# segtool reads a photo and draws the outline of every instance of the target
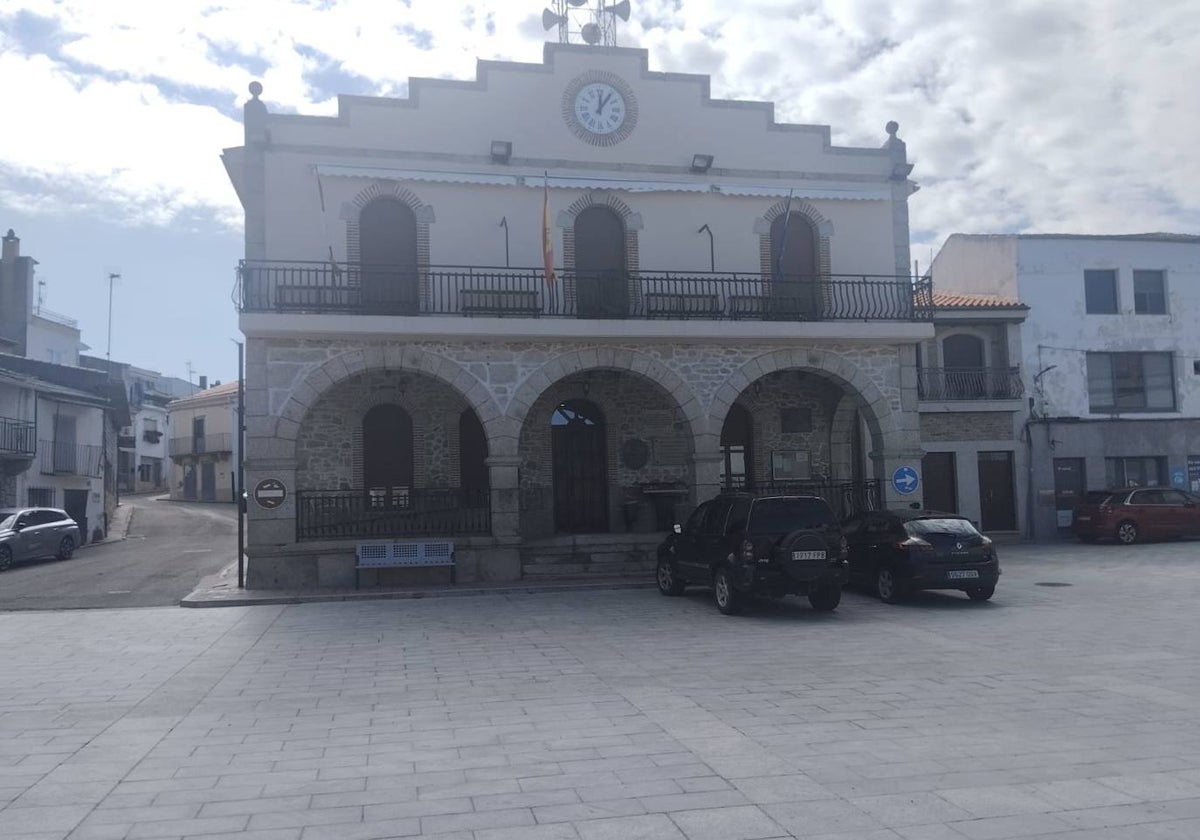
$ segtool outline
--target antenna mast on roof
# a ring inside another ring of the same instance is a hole
[[[616,46],[616,18],[628,21],[630,14],[630,0],[622,0],[612,5],[604,5],[603,0],[592,2],[588,0],[554,0],[552,7],[544,9],[542,16],[544,29],[549,30],[557,26],[559,43],[571,43],[573,35],[584,43],[595,46]]]

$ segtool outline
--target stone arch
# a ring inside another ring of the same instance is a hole
[[[837,354],[817,348],[798,350],[778,350],[752,359],[731,375],[713,397],[710,407],[708,425],[717,428],[740,393],[763,376],[778,371],[799,369],[825,379],[837,385],[853,398],[871,432],[874,447],[883,450],[900,448],[899,433],[892,420],[893,406],[868,376],[854,363]]]
[[[515,456],[519,431],[503,413],[486,386],[454,360],[413,346],[377,346],[344,352],[330,358],[305,374],[292,386],[290,394],[278,414],[273,435],[285,445],[280,457],[294,461],[296,457],[296,441],[305,414],[325,393],[336,385],[353,377],[376,371],[391,370],[407,371],[429,377],[453,389],[476,414],[485,428],[490,456],[505,455]]]
[[[573,278],[576,266],[575,221],[579,214],[592,206],[602,206],[612,210],[621,220],[624,226],[625,269],[631,276],[629,292],[632,298],[639,293],[635,286],[637,273],[640,269],[639,232],[643,226],[641,214],[636,213],[615,193],[603,191],[588,191],[578,198],[558,216],[557,226],[562,229],[562,263],[565,274],[564,283],[564,304],[573,312],[576,304],[576,294]]]
[[[691,387],[665,365],[652,357],[631,350],[604,348],[594,348],[564,353],[549,360],[525,379],[520,385],[510,401],[507,415],[518,432],[526,420],[529,411],[540,395],[555,383],[569,376],[589,370],[610,369],[633,374],[649,381],[662,389],[674,400],[687,424],[695,449],[703,437],[710,434],[708,417]]]
[[[808,201],[792,199],[789,213],[794,216],[798,215],[808,220],[813,228],[816,240],[818,273],[823,277],[831,276],[831,258],[830,241],[833,234],[833,224]],[[786,200],[775,203],[755,224],[755,231],[760,236],[760,270],[763,277],[770,277],[773,272],[773,265],[771,249],[771,226],[774,221],[788,211],[788,204]]]

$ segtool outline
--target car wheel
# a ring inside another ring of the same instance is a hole
[[[1127,520],[1118,524],[1116,530],[1116,536],[1119,542],[1123,544],[1128,545],[1135,543],[1139,537],[1139,530],[1137,524],[1131,521]]]
[[[841,595],[841,588],[837,586],[826,586],[821,588],[811,591],[808,597],[811,605],[814,610],[827,612],[835,610],[840,603]]]
[[[995,587],[990,585],[990,587],[976,588],[967,590],[967,594],[970,599],[974,601],[987,601],[994,595]]]
[[[875,591],[880,600],[885,603],[892,604],[901,602],[907,594],[904,587],[891,567],[883,566],[877,570],[875,581]]]
[[[721,613],[727,615],[735,615],[741,611],[741,599],[733,584],[728,566],[721,566],[715,572],[713,578],[713,589],[716,606]]]
[[[677,596],[683,594],[686,583],[677,577],[670,561],[666,557],[658,560],[656,571],[656,576],[659,592],[665,596]]]
[[[56,557],[60,560],[70,560],[75,549],[75,543],[73,538],[69,536],[64,536],[60,542]]]
[[[6,570],[11,567],[13,559],[11,548],[7,546],[0,546],[0,571]]]

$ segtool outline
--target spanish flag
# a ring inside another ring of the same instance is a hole
[[[548,170],[545,174],[543,210],[542,215],[542,244],[546,284],[553,289],[555,282],[553,236],[550,221],[550,211],[548,187]]]

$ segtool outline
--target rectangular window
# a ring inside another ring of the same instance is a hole
[[[1166,457],[1113,457],[1105,459],[1107,484],[1110,488],[1161,486],[1165,485],[1166,465]]]
[[[1087,355],[1089,406],[1092,412],[1112,413],[1126,411],[1173,411],[1175,406],[1173,358],[1171,353],[1089,353]]]
[[[32,507],[55,507],[55,488],[38,488],[30,487],[28,490],[28,504]]]
[[[1084,270],[1086,313],[1091,314],[1114,314],[1118,313],[1117,302],[1117,270]]]
[[[1159,270],[1134,270],[1133,275],[1135,314],[1166,314],[1167,310],[1164,272]]]

